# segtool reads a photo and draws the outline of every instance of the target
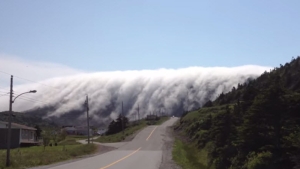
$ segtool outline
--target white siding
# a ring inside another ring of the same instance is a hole
[[[22,135],[21,133],[21,139],[24,140],[34,140],[34,135],[35,131],[23,129],[21,131]]]
[[[19,140],[19,144],[21,144],[22,136],[22,130],[20,128],[20,135]]]

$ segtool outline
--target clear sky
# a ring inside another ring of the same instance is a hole
[[[25,1],[15,0],[1,0],[0,5],[0,54],[13,55],[27,60],[60,63],[78,69],[90,71],[131,70],[166,68],[180,68],[192,66],[236,66],[250,64],[266,66],[275,66],[290,61],[292,57],[300,55],[300,0],[252,0],[247,1],[237,0],[203,1],[199,0],[189,1],[159,0],[126,0],[128,1],[98,0],[81,1],[75,0],[50,0],[46,1],[36,0]]]

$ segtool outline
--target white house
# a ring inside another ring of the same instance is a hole
[[[30,127],[23,125],[15,123],[11,123],[11,148],[15,148],[20,147],[21,144],[32,145],[34,145],[38,143],[38,142],[36,139],[36,128]],[[7,142],[8,126],[8,122],[0,121],[0,149],[7,148]]]

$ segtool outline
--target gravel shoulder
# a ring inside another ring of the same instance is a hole
[[[175,163],[172,158],[172,153],[174,142],[174,132],[172,127],[170,126],[171,127],[167,127],[166,130],[163,140],[162,156],[162,161],[159,169],[183,169]]]

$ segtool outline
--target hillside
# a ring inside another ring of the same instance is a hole
[[[37,125],[41,127],[47,127],[52,126],[50,127],[58,126],[53,121],[45,119],[41,119],[43,118],[39,115],[35,115],[27,113],[13,112],[12,121],[12,122],[21,124],[33,127]],[[0,121],[8,121],[8,112],[0,112]]]
[[[300,169],[300,58],[298,57],[290,62],[263,74],[259,77],[244,84],[240,84],[230,92],[225,94],[223,93],[213,102],[209,101],[201,108],[195,111],[184,113],[179,122],[175,127],[176,133],[187,143],[198,149],[198,153],[194,154],[194,161],[204,168],[229,169]]]
[[[32,116],[36,116],[41,118],[46,117],[45,120],[53,122],[58,125],[60,126],[65,125],[81,125],[86,124],[86,110],[73,110],[61,115],[62,116],[55,116],[47,117],[47,112],[51,112],[55,111],[55,107],[53,106],[48,107],[36,108],[23,112],[25,113]],[[104,127],[106,124],[99,122],[99,120],[90,115],[90,124],[91,126],[100,127]]]

